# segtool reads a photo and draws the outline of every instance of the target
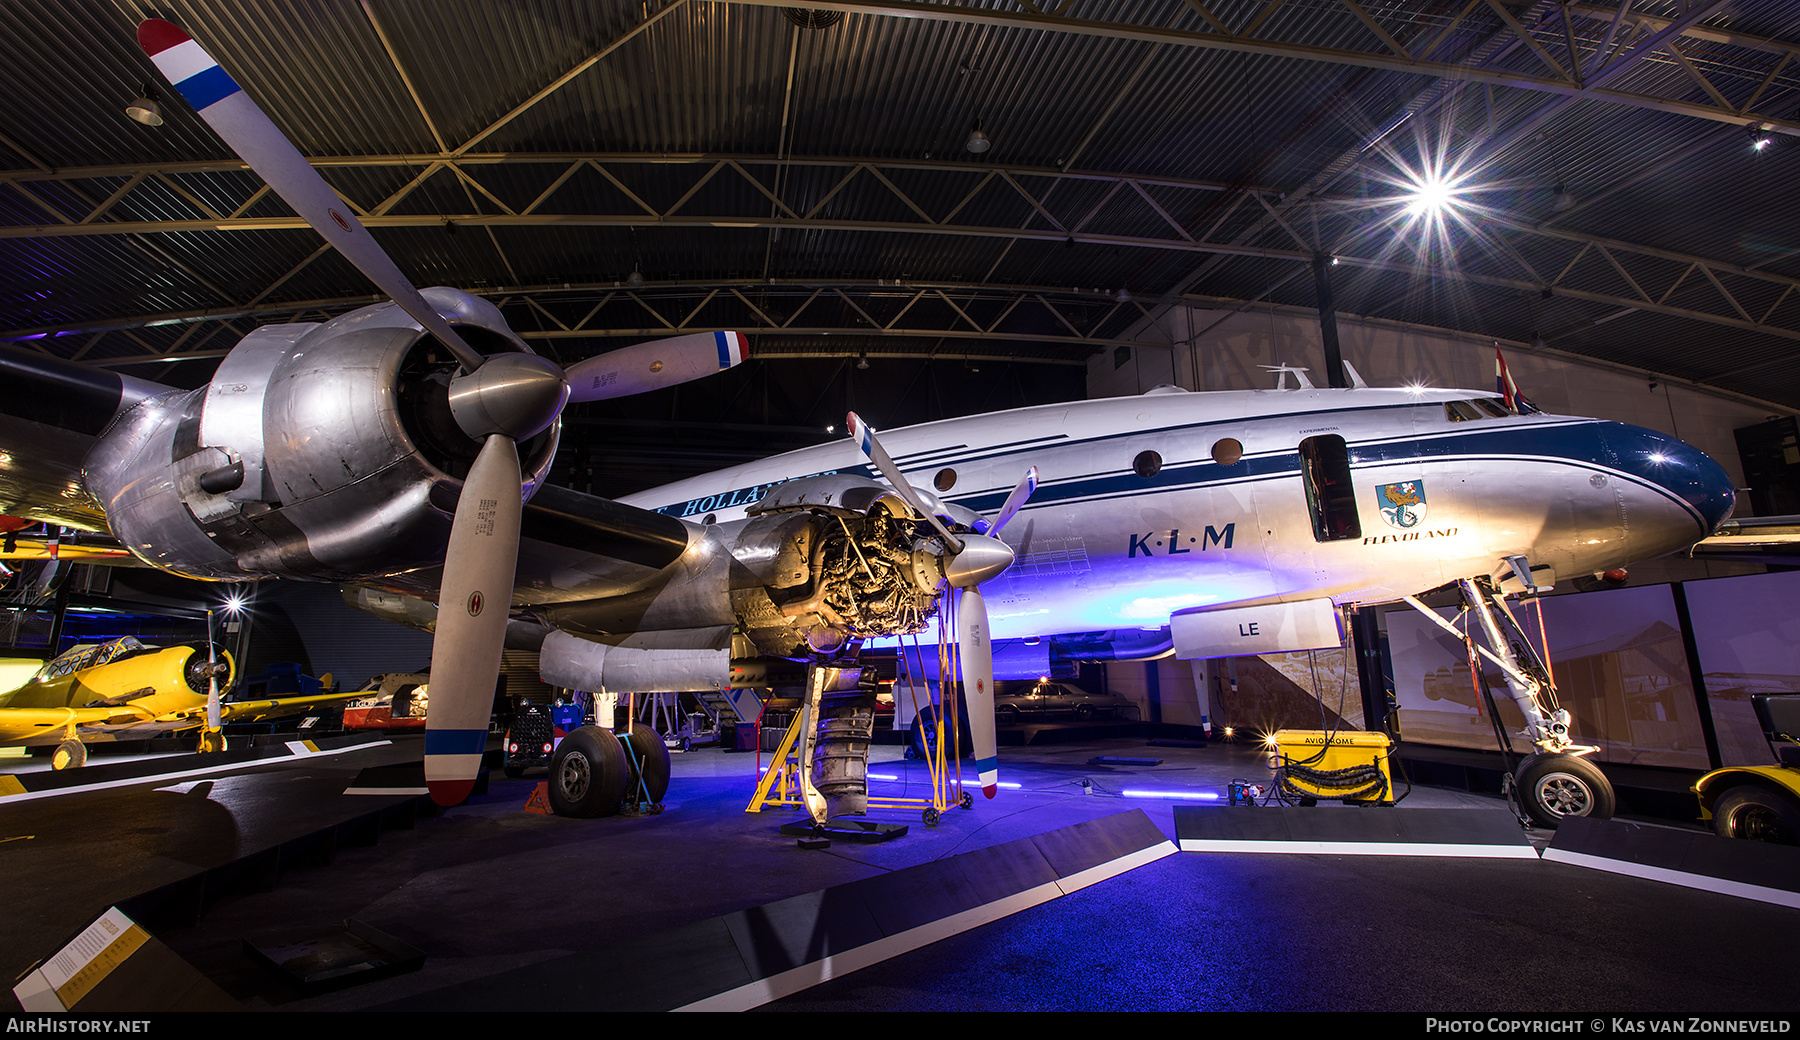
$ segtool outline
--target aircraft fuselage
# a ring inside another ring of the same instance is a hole
[[[1727,475],[1695,448],[1650,430],[1581,417],[1497,414],[1494,395],[1460,390],[1310,389],[1155,394],[1022,409],[881,432],[882,440],[910,482],[949,501],[992,515],[1027,466],[1039,467],[1040,488],[1002,536],[1018,553],[1012,568],[984,588],[996,638],[1167,625],[1172,611],[1328,598],[1339,605],[1391,601],[1461,577],[1502,573],[1506,556],[1525,556],[1540,584],[1668,553],[1711,533],[1729,514],[1735,497]],[[821,445],[641,493],[623,500],[695,522],[729,525],[776,482],[818,472],[869,473],[853,444]]]

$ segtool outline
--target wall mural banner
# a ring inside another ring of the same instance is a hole
[[[1544,630],[1549,640],[1549,660],[1562,706],[1570,711],[1578,741],[1600,745],[1601,761],[1706,770],[1710,766],[1672,590],[1665,585],[1549,597],[1543,601]],[[1389,609],[1385,616],[1403,737],[1408,741],[1488,750],[1496,747],[1491,722],[1473,679],[1466,651],[1455,639],[1409,609]],[[1484,659],[1480,660],[1498,706],[1500,719],[1521,754],[1530,748],[1520,736],[1524,724],[1498,669]],[[1514,614],[1537,642],[1537,606],[1512,602]],[[1453,620],[1457,612],[1445,608],[1439,614]]]
[[[1800,588],[1800,572],[1788,571],[1683,583],[1722,765],[1768,765],[1775,761],[1748,699],[1757,694],[1800,692]]]

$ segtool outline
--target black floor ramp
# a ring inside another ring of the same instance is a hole
[[[746,1010],[1063,896],[1173,853],[1177,849],[1140,809],[789,898],[663,933],[608,944],[604,949],[574,954],[381,1006],[378,1010]]]
[[[140,786],[148,782],[177,783],[290,763],[297,759],[336,755],[389,745],[389,740],[358,734],[316,740],[302,739],[244,746],[213,754],[171,753],[117,762],[102,761],[81,768],[58,771],[43,770],[0,774],[0,806],[91,791]]]
[[[1658,881],[1800,909],[1800,847],[1722,838],[1710,833],[1622,821],[1575,818],[1562,822],[1544,855],[1544,859]]]
[[[1535,859],[1538,855],[1513,815],[1505,810],[1327,806],[1305,807],[1252,806],[1180,806],[1173,809],[1178,842],[1181,851],[1211,852],[1462,857]]]

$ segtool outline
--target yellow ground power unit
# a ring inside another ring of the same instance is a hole
[[[1276,789],[1286,800],[1299,799],[1304,804],[1317,799],[1336,800],[1359,804],[1393,804],[1393,786],[1388,764],[1393,742],[1385,733],[1356,731],[1282,730],[1275,732],[1269,766],[1274,772]]]

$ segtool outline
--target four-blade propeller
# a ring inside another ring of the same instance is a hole
[[[953,534],[906,479],[863,420],[852,411],[846,420],[849,433],[864,454],[909,506],[938,532],[946,547],[945,582],[956,590],[956,637],[977,773],[985,797],[993,798],[997,789],[997,745],[992,652],[988,616],[979,585],[1003,572],[1014,560],[1014,551],[997,537],[999,530],[1017,514],[1038,484],[1038,470],[1032,466],[1011,492],[993,522],[979,521],[976,531],[960,536]]]
[[[201,116],[278,195],[456,358],[462,371],[450,383],[450,408],[461,430],[484,443],[464,483],[455,513],[441,581],[426,739],[426,777],[434,801],[448,806],[464,801],[478,775],[513,592],[522,509],[522,474],[516,445],[554,424],[566,404],[610,399],[684,382],[740,363],[746,355],[744,338],[733,332],[706,333],[628,346],[563,368],[548,359],[520,352],[481,356],[417,291],[343,201],[236,82],[182,28],[153,18],[138,26],[139,43],[161,72]]]

